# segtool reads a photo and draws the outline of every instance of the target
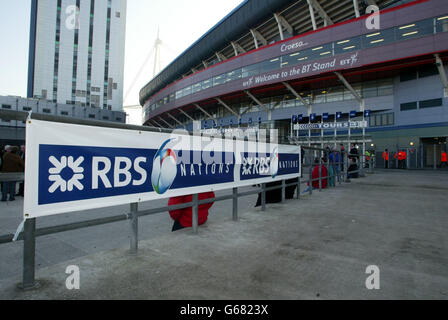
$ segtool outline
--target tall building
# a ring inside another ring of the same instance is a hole
[[[28,76],[28,97],[47,100],[55,103],[79,105],[85,107],[91,107],[117,111],[121,111],[123,106],[123,87],[126,19],[126,0],[32,0],[29,65]]]

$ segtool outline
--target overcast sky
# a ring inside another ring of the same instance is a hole
[[[242,0],[128,0],[127,11],[127,22],[124,85],[124,96],[128,92],[131,85],[153,47],[157,34],[157,29],[160,28],[160,37],[164,44],[161,49],[161,63],[163,68],[242,2]],[[0,95],[9,95],[26,96],[29,39],[30,7],[31,0],[0,0],[0,42],[2,46],[0,53]],[[125,106],[138,104],[138,92],[152,77],[154,61],[150,59],[124,103]]]

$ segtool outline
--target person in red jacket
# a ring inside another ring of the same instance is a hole
[[[174,224],[172,230],[173,231],[189,227],[192,227],[192,207],[182,209],[174,210],[169,211],[171,217],[174,221]],[[198,225],[202,225],[207,221],[209,209],[213,206],[213,202],[208,203],[199,205],[198,210]],[[173,197],[169,199],[168,204],[169,206],[192,202],[194,196],[190,195],[185,196]],[[207,192],[205,193],[201,193],[198,195],[198,199],[201,200],[212,198],[216,197],[215,196],[214,192]]]
[[[448,156],[446,151],[443,151],[441,155],[441,164],[440,168],[442,168],[448,166]]]

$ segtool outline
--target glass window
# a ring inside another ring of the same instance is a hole
[[[254,65],[247,66],[242,68],[242,76],[243,78],[256,75],[260,72],[258,70],[259,64],[252,64]]]
[[[441,98],[439,99],[435,99],[420,101],[419,103],[419,107],[420,109],[427,108],[435,107],[439,107],[443,105],[443,102]]]
[[[388,116],[388,123],[386,124],[390,125],[394,125],[394,113],[389,113]]]
[[[327,91],[324,90],[314,91],[314,103],[325,103],[326,101],[326,95]]]
[[[197,83],[193,85],[192,86],[192,93],[194,93],[198,92],[202,90],[202,83],[200,82],[198,83]]]
[[[191,94],[191,86],[189,86],[183,89],[183,96],[186,96]]]
[[[220,85],[225,83],[226,78],[226,74],[222,74],[220,75],[219,75],[213,78],[213,86],[215,86]]]
[[[440,75],[439,74],[437,67],[434,65],[425,65],[427,66],[423,66],[419,67],[419,72],[418,70],[419,78],[420,78],[432,76],[436,75]]]
[[[433,19],[426,19],[428,20],[424,20],[417,22],[401,26],[397,28],[397,40],[404,40],[421,37],[425,35],[432,34],[434,33],[434,30]]]
[[[395,41],[395,32],[394,28],[389,28],[391,29],[387,29],[380,31],[376,32],[365,35],[362,36],[363,46],[365,48],[369,48],[379,46],[381,46]]]
[[[279,69],[281,65],[281,58],[279,57],[264,61],[259,64],[259,72],[262,73],[268,72],[270,71]]]
[[[438,33],[443,32],[447,32],[448,30],[448,16],[444,16],[442,17],[436,18],[436,32]]]
[[[339,54],[343,53],[348,52],[359,50],[361,49],[361,37],[357,36],[359,37],[349,38],[351,39],[342,40],[335,42],[334,46],[334,50],[335,54]]]
[[[327,102],[330,102],[343,101],[344,97],[344,91],[342,87],[337,87],[339,88],[333,88],[328,90],[327,96],[326,98]]]
[[[378,96],[378,90],[377,83],[375,82],[369,82],[371,83],[367,83],[363,84],[362,91],[362,97],[365,98],[375,97]]]
[[[408,103],[404,103],[400,105],[400,110],[403,111],[413,110],[417,109],[417,102],[412,102]]]
[[[304,54],[308,59],[306,60],[322,59],[320,58],[328,57],[333,55],[333,45],[334,44],[330,43],[329,44],[325,44],[317,47],[305,50],[304,49]]]
[[[176,90],[175,97],[176,99],[180,99],[183,95],[183,90],[178,90],[177,92]]]
[[[378,96],[393,95],[393,80],[389,80],[385,81],[379,81],[378,84]]]
[[[412,68],[400,73],[400,82],[403,82],[417,79],[417,70],[416,68]]]
[[[282,56],[282,67],[293,66],[303,62],[303,61],[307,60],[307,58],[304,54],[304,52],[296,52],[291,54]]]
[[[2,104],[2,108],[5,109],[11,109],[12,108],[11,105]]]
[[[297,106],[296,105],[296,100],[294,99],[290,99],[292,100],[287,100],[283,102],[283,108],[288,108]]]
[[[383,114],[381,115],[382,119],[382,125],[384,126],[388,124],[388,114]]]
[[[370,119],[370,127],[374,127],[376,126],[376,122],[375,119],[376,121],[376,116],[371,116]]]
[[[212,87],[213,81],[213,79],[209,79],[202,81],[202,90],[208,89],[208,88]]]
[[[240,79],[242,75],[241,70],[242,69],[237,69],[227,73],[226,83],[227,82],[235,80]]]

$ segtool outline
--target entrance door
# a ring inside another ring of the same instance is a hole
[[[423,148],[423,164],[424,168],[433,168],[435,169],[440,167],[441,159],[441,154],[443,150],[446,150],[446,144],[447,140],[446,137],[438,137],[434,138],[422,138],[421,141]]]

